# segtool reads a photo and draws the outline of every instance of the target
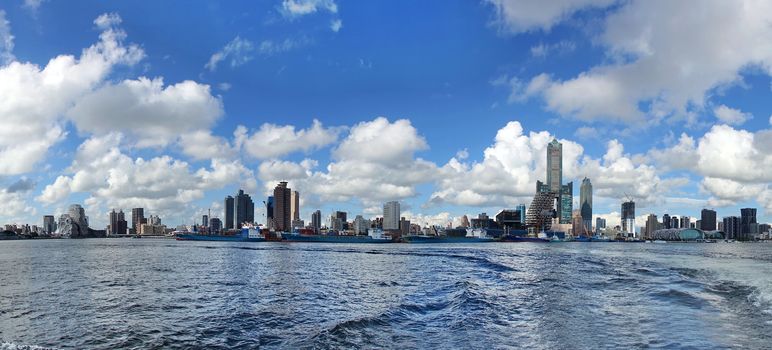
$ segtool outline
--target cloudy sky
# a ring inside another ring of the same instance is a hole
[[[221,216],[223,197],[243,188],[256,198],[257,220],[264,218],[261,202],[278,180],[286,180],[301,193],[302,218],[309,220],[312,210],[346,210],[351,215],[378,215],[383,201],[398,200],[414,222],[443,224],[463,214],[491,213],[531,201],[536,180],[545,180],[545,146],[554,136],[564,144],[564,181],[574,180],[577,202],[581,178],[590,177],[595,189],[595,213],[617,224],[621,199],[627,194],[635,198],[639,218],[649,213],[697,216],[703,207],[715,208],[720,216],[738,215],[741,207],[758,207],[760,221],[772,221],[772,3],[765,1],[624,1],[602,0],[552,1],[420,1],[287,0],[230,2],[176,1],[155,2],[4,0],[0,2],[0,223],[40,223],[44,214],[61,214],[69,203],[82,203],[96,228],[105,225],[110,208],[146,207],[146,214],[159,214],[167,224],[190,223],[208,209]]]

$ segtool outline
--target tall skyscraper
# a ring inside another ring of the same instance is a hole
[[[709,209],[702,209],[701,214],[701,225],[700,229],[704,231],[716,231],[716,211]]]
[[[645,238],[650,239],[652,236],[653,232],[657,230],[659,225],[659,223],[655,214],[650,214],[647,218],[645,230],[644,234]]]
[[[53,234],[56,230],[56,224],[55,217],[52,215],[44,215],[43,220],[43,224],[44,232],[48,234]]]
[[[736,216],[723,217],[723,227],[726,239],[738,239],[740,235],[741,227],[741,218]]]
[[[315,232],[319,234],[321,227],[321,212],[320,210],[316,210],[312,215],[312,226]]]
[[[132,228],[134,233],[138,233],[140,225],[144,224],[148,222],[144,216],[144,209],[142,208],[133,208],[132,211]]]
[[[245,193],[241,188],[233,199],[234,205],[233,213],[234,211],[234,217],[233,228],[241,229],[244,223],[254,223],[254,203],[249,195]]]
[[[225,230],[234,228],[234,217],[235,219],[234,210],[234,198],[230,195],[225,197],[224,202],[224,214],[225,219],[224,226]]]
[[[298,220],[300,219],[299,204],[299,192],[297,191],[292,191],[291,194],[291,206],[290,211],[291,209],[292,220]]]
[[[282,232],[287,232],[291,230],[291,189],[287,187],[287,182],[282,180],[274,189],[274,221],[276,226],[276,230]]]
[[[669,214],[663,214],[662,225],[664,229],[668,229],[672,228],[671,225],[671,219]]]
[[[266,207],[266,226],[270,228],[274,223],[273,224],[274,214],[274,205],[275,205],[273,196],[268,196],[266,203],[265,201]]]
[[[400,206],[399,202],[395,201],[389,201],[384,204],[383,209],[383,230],[400,230]]]
[[[206,214],[205,213],[202,217],[202,226],[207,227],[209,227],[209,216]]]
[[[525,204],[520,204],[515,208],[520,211],[520,222],[524,224],[526,221],[526,208]]]
[[[562,144],[555,139],[547,145],[547,184],[551,192],[559,193],[561,192],[562,178]],[[569,210],[569,221],[571,215]]]
[[[691,220],[690,217],[686,216],[681,216],[680,219],[680,228],[689,228]]]
[[[212,233],[218,233],[222,228],[222,223],[220,219],[215,217],[214,217],[209,220],[209,226],[210,224],[209,231]]]
[[[754,228],[757,229],[757,227],[754,227],[757,222],[756,219],[756,208],[741,208],[741,223],[739,239],[742,240],[749,240],[753,239],[753,234],[758,232],[754,232]]]
[[[565,185],[561,185],[561,190],[558,197],[559,201],[559,224],[570,224],[573,210],[573,182],[570,182]]]
[[[127,223],[125,219],[125,215],[121,209],[118,213],[113,209],[109,214],[109,226],[108,233],[112,235],[121,234],[126,234],[127,228]]]
[[[585,232],[592,232],[592,185],[590,179],[585,177],[582,182],[580,189],[580,208],[582,220]]]
[[[635,202],[631,200],[622,203],[621,211],[622,215],[621,217],[622,231],[634,237],[635,235]]]
[[[672,216],[670,220],[671,222],[670,227],[673,228],[678,228],[679,226],[679,218],[675,216]]]

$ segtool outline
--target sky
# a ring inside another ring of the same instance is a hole
[[[546,144],[556,137],[563,145],[564,182],[573,181],[576,208],[582,178],[592,180],[594,214],[618,225],[621,202],[628,196],[635,200],[639,227],[648,213],[698,217],[703,208],[716,209],[719,217],[739,215],[739,208],[756,206],[760,223],[772,221],[772,3],[763,1],[653,1],[627,0],[525,1],[521,0],[429,1],[284,0],[211,2],[205,1],[92,1],[0,0],[0,223],[42,223],[43,214],[61,215],[71,203],[83,204],[94,228],[105,227],[110,209],[141,207],[170,225],[195,222],[209,210],[222,217],[223,198],[242,188],[256,200],[256,221],[266,218],[262,203],[280,180],[301,193],[301,218],[307,221],[317,208],[327,217],[336,209],[367,217],[381,215],[384,201],[400,200],[404,216],[419,224],[440,224],[530,203],[537,181],[546,179]]]

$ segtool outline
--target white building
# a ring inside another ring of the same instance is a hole
[[[399,202],[395,201],[391,201],[385,203],[383,207],[383,230],[400,230],[400,206]]]
[[[367,232],[370,227],[370,220],[368,220],[364,219],[361,215],[357,215],[354,221],[354,228],[355,234],[359,235],[362,234],[367,234]]]

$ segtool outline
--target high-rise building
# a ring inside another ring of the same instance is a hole
[[[580,208],[581,216],[584,228],[584,232],[592,232],[592,211],[593,213],[592,204],[592,185],[591,180],[585,177],[582,182],[580,189]]]
[[[162,225],[161,220],[161,218],[157,215],[150,215],[148,224],[155,226],[158,226]]]
[[[561,192],[562,178],[562,144],[555,139],[553,139],[547,146],[547,184],[549,187],[550,191],[557,193]],[[569,221],[571,214],[569,210]]]
[[[109,214],[109,221],[108,234],[115,235],[119,234],[123,235],[127,233],[127,223],[125,219],[125,215],[121,209],[118,213],[113,209]]]
[[[334,214],[332,214],[330,220],[330,229],[333,231],[338,232],[343,230],[343,220],[339,217]]]
[[[659,223],[655,214],[650,214],[647,218],[646,224],[644,232],[644,237],[650,240],[653,235],[653,232],[657,230],[659,225]],[[668,220],[664,220],[664,218],[663,217],[663,222],[666,221],[670,221]]]
[[[663,214],[662,225],[663,229],[668,229],[672,228],[671,226],[671,222],[672,222],[669,214],[665,213],[667,214]]]
[[[66,236],[74,238],[86,237],[90,234],[89,229],[89,223],[88,218],[85,214],[83,207],[77,204],[73,204],[68,207],[68,211],[60,216],[57,225],[57,233]]]
[[[293,221],[294,220],[298,220],[300,219],[299,204],[299,192],[297,191],[292,191],[291,194],[291,208],[290,208]]]
[[[461,227],[465,228],[469,228],[470,226],[470,222],[467,215],[466,214],[462,216],[461,221]],[[522,221],[523,223],[526,221]]]
[[[535,193],[533,200],[531,202],[526,215],[526,224],[529,228],[529,234],[535,234],[539,232],[551,230],[552,220],[556,215],[555,209],[555,197],[553,193],[548,191],[544,192],[539,192]]]
[[[680,228],[689,228],[690,226],[691,218],[687,216],[681,216],[680,219]]]
[[[578,236],[584,236],[588,235],[581,212],[581,210],[574,210],[572,217],[572,231],[573,235]]]
[[[725,239],[738,239],[740,235],[741,227],[741,218],[736,216],[723,217],[723,230],[725,234]]]
[[[399,202],[395,201],[388,201],[383,206],[383,230],[400,230],[400,206]]]
[[[234,204],[234,217],[233,228],[241,229],[244,223],[254,223],[254,203],[249,195],[245,193],[241,188],[236,195],[233,200]]]
[[[749,240],[753,239],[753,234],[757,233],[757,225],[756,216],[756,208],[741,208],[741,215],[740,240]]]
[[[202,226],[205,227],[209,227],[209,216],[206,214],[205,213],[202,217]]]
[[[525,217],[526,219],[526,208],[525,204],[520,204],[515,208],[520,211],[520,222],[524,224],[526,222]]]
[[[321,212],[320,210],[316,210],[312,215],[312,226],[315,232],[315,233],[319,233],[321,228]]]
[[[139,232],[139,226],[148,222],[144,216],[144,209],[142,208],[133,208],[132,211],[132,223],[131,221],[132,226],[131,228],[135,234]]]
[[[209,229],[211,233],[216,233],[222,230],[222,222],[219,218],[215,217],[214,217],[209,220]]]
[[[347,212],[343,211],[336,211],[334,215],[335,217],[341,221],[341,229],[346,230],[350,229],[349,228],[349,224],[347,220]]]
[[[55,219],[53,215],[44,215],[43,220],[43,228],[45,233],[47,234],[51,234],[55,232],[56,230],[56,223]]]
[[[670,220],[670,227],[673,228],[679,228],[679,218],[675,216],[672,216]]]
[[[635,202],[631,200],[622,203],[621,212],[622,213],[621,218],[622,231],[630,236],[635,236]]]
[[[273,221],[274,217],[274,207],[275,205],[273,196],[268,196],[266,203],[265,201],[266,207],[266,226],[270,228],[274,225]]]
[[[701,225],[700,229],[704,231],[716,231],[716,211],[709,209],[702,209],[701,214]]]
[[[355,219],[354,220],[354,228],[355,234],[359,235],[363,235],[367,234],[367,231],[370,226],[370,224],[369,220],[364,219],[362,215],[357,215]]]
[[[596,220],[596,231],[606,228],[606,220],[600,217],[597,217]]]
[[[234,217],[235,219],[234,210],[234,198],[229,195],[224,198],[224,216],[225,220],[224,225],[225,230],[234,228]]]
[[[402,217],[399,223],[399,226],[400,234],[404,236],[409,235],[410,233],[411,222],[404,217]]]
[[[287,187],[287,182],[282,180],[274,189],[274,220],[277,231],[286,232],[291,230],[291,189]]]
[[[569,182],[568,184],[561,186],[561,190],[559,196],[559,224],[570,224],[573,210],[573,182]]]

